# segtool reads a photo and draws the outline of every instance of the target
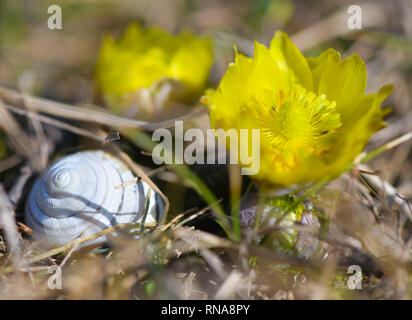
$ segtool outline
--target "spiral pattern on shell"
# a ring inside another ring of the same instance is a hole
[[[78,152],[62,158],[51,165],[35,182],[30,192],[25,212],[26,222],[33,230],[36,238],[44,239],[48,244],[61,245],[78,238],[84,231],[86,237],[118,224],[137,222],[141,222],[144,215],[145,203],[148,208],[145,223],[157,223],[163,218],[165,208],[163,199],[142,180],[130,183],[134,176],[128,167],[121,160],[106,152],[99,150]],[[103,242],[107,239],[103,236],[92,242]],[[123,183],[127,183],[119,188]]]

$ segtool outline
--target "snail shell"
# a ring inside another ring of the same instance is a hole
[[[143,221],[145,203],[148,208],[145,223],[155,223],[161,221],[165,213],[164,200],[142,180],[119,187],[118,186],[126,182],[130,182],[134,177],[127,165],[113,155],[100,150],[79,152],[62,158],[51,165],[35,182],[30,192],[25,212],[26,222],[33,230],[36,238],[43,239],[50,245],[62,245],[77,238],[85,231],[86,237],[118,224]],[[106,236],[102,236],[91,243],[100,243],[106,240]]]

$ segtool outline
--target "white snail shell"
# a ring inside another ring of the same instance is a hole
[[[48,244],[62,245],[77,238],[84,232],[86,237],[118,224],[137,222],[141,222],[144,216],[143,212],[146,202],[148,207],[145,223],[157,223],[163,218],[165,208],[163,199],[142,180],[130,184],[134,176],[126,164],[111,154],[100,150],[80,152],[64,157],[52,164],[34,184],[30,192],[25,212],[26,223],[33,229],[36,238],[44,239]],[[92,242],[104,242],[107,238],[102,236]],[[126,182],[130,182],[119,188],[118,186]]]

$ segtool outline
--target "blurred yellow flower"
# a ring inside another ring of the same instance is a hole
[[[386,112],[380,108],[381,103],[393,90],[393,85],[386,85],[377,93],[365,95],[367,73],[364,63],[356,53],[341,61],[340,53],[330,48],[315,58],[305,58],[285,33],[277,31],[272,39],[269,49],[255,41],[254,55],[253,59],[236,52],[236,61],[231,64],[216,90],[207,90],[202,100],[210,109],[211,126],[215,129],[260,129],[260,172],[253,177],[264,185],[277,188],[302,186],[336,177],[349,168],[355,159],[363,150],[372,134],[385,126],[382,120]]]
[[[134,102],[136,94],[143,89],[143,96],[157,92],[165,97],[164,82],[168,85],[166,96],[185,101],[198,98],[205,88],[213,61],[213,48],[212,41],[207,37],[197,37],[188,32],[183,32],[178,35],[173,35],[157,28],[142,29],[136,24],[131,24],[126,30],[122,38],[116,42],[112,36],[105,37],[102,44],[97,62],[95,75],[97,87],[101,90],[110,107],[116,111],[123,112],[122,108]]]

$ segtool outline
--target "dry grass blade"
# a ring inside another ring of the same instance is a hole
[[[32,96],[27,97],[13,90],[0,87],[0,98],[4,100],[6,104],[13,105],[19,108],[24,108],[24,104],[29,101],[31,109],[40,112],[60,117],[60,118],[76,120],[84,122],[89,122],[119,128],[132,128],[151,131],[160,128],[166,128],[174,126],[176,120],[189,120],[198,117],[207,113],[207,109],[203,108],[178,118],[157,123],[152,123],[125,118],[113,115],[103,111],[105,109],[94,109],[81,107],[77,107],[70,105]]]
[[[401,144],[406,142],[412,139],[412,131],[410,131],[397,138],[392,140],[381,146],[369,152],[364,152],[359,155],[354,161],[354,165],[363,164],[373,159],[382,153],[389,150],[394,148]]]
[[[352,33],[355,31],[348,28],[347,23],[348,15],[347,11],[348,9],[346,5],[344,7],[328,17],[293,35],[291,38],[301,50],[309,49],[325,42],[340,36],[344,36]],[[372,2],[362,3],[363,24],[363,28],[367,28],[379,26],[385,23],[386,19],[382,12],[382,7],[371,1]]]
[[[193,214],[187,218],[181,221],[177,224],[176,224],[175,228],[177,228],[184,225],[185,224],[191,221],[192,221],[206,212],[212,209],[214,204],[212,204]],[[222,199],[221,199],[217,201],[216,204],[222,202]]]
[[[26,166],[22,166],[20,170],[20,174],[15,183],[12,187],[9,192],[9,198],[11,203],[16,207],[21,199],[22,199],[24,187],[29,179],[33,174],[33,170],[32,169],[29,165],[24,165]]]
[[[61,246],[52,249],[42,253],[30,258],[25,261],[29,264],[31,264],[62,253],[69,249],[73,248],[73,245],[77,247],[82,244],[113,232],[118,229],[125,229],[130,228],[137,224],[132,224],[119,224],[109,228],[102,230],[102,231],[86,237],[80,237]],[[0,275],[8,273],[13,272],[14,268],[9,266],[8,268],[4,268],[0,270]],[[145,223],[145,227],[155,227],[154,224]]]
[[[30,117],[29,122],[34,130],[37,146],[39,147],[38,156],[42,167],[46,166],[47,164],[50,151],[50,145],[46,136],[42,125],[38,118],[34,117]],[[33,114],[36,114],[36,112],[32,110],[29,97],[31,97],[27,93],[23,93],[23,104],[26,109]]]
[[[375,190],[379,190],[389,198],[393,202],[397,204],[401,207],[403,213],[412,223],[412,214],[409,209],[408,203],[398,196],[397,190],[389,183],[383,179],[378,176],[374,175],[364,175],[363,177]],[[370,168],[365,165],[361,165],[360,168],[364,170],[370,170]]]
[[[193,229],[191,228],[181,227],[173,230],[174,238],[182,240],[189,246],[189,250],[196,248],[196,249],[203,248],[236,248],[237,244],[231,241],[203,231]],[[186,250],[181,250],[185,253],[188,248],[186,246]],[[185,248],[185,246],[182,248],[181,249]]]
[[[156,192],[160,195],[165,202],[165,209],[166,215],[165,213],[164,219],[165,219],[169,210],[169,201],[168,199],[163,193],[152,181],[138,165],[125,153],[119,148],[115,145],[111,145],[113,149],[117,152],[119,156],[130,168],[135,174],[145,182]],[[162,220],[159,224],[163,224]]]
[[[226,279],[219,289],[214,298],[219,300],[224,299],[231,299],[235,298],[235,296],[237,289],[239,285],[242,281],[243,277],[241,273],[237,271],[232,271],[232,272]]]
[[[166,231],[169,228],[177,223],[184,215],[185,214],[180,214],[176,216],[170,221],[170,222],[164,225],[160,226],[160,230],[162,231]]]
[[[79,241],[75,241],[73,245],[68,254],[67,254],[63,260],[60,265],[61,268],[65,265],[72,254],[79,246],[80,245]],[[80,239],[84,238],[85,234],[85,231],[83,231],[83,233],[77,238]]]
[[[18,154],[24,156],[29,160],[30,160],[33,166],[37,171],[41,171],[43,169],[43,165],[39,157],[38,150],[39,150],[31,137],[27,135],[7,109],[2,101],[0,99],[0,126],[6,133],[10,139],[13,147]]]
[[[405,115],[393,122],[385,128],[383,130],[379,131],[372,136],[371,140],[374,144],[378,144],[388,140],[393,139],[397,136],[401,135],[404,132],[412,130],[412,110]]]
[[[0,221],[1,225],[5,232],[8,241],[9,251],[12,253],[13,263],[15,267],[19,265],[21,261],[19,241],[19,235],[17,227],[15,220],[15,215],[10,202],[9,201],[8,196],[4,189],[0,183]]]
[[[116,184],[115,189],[121,189],[138,181],[140,179],[137,177],[134,178],[129,180],[119,185],[117,185]]]
[[[17,155],[13,155],[0,162],[0,173],[9,169],[19,164],[22,160],[23,159],[19,156]]]
[[[102,143],[106,142],[106,139],[90,132],[86,130],[66,123],[34,112],[32,112],[7,105],[4,105],[8,110],[14,113],[25,116],[30,119],[35,119],[41,121],[42,123],[46,123],[67,131],[69,131],[75,134],[87,137],[94,140],[98,141]]]
[[[185,227],[180,227],[173,230],[174,238],[182,240],[183,243],[175,244],[176,248],[179,250],[180,254],[188,252],[200,250],[202,248],[222,248],[235,250],[239,250],[240,245],[246,245],[222,238],[210,233]],[[283,254],[267,248],[252,246],[245,246],[250,255],[260,257],[262,260],[269,261],[276,263],[285,263],[301,267],[315,267],[314,263],[299,257]]]
[[[218,274],[221,279],[226,279],[228,275],[223,266],[223,264],[221,260],[218,256],[217,254],[206,248],[202,248],[199,252],[201,256],[205,259],[214,271]]]

